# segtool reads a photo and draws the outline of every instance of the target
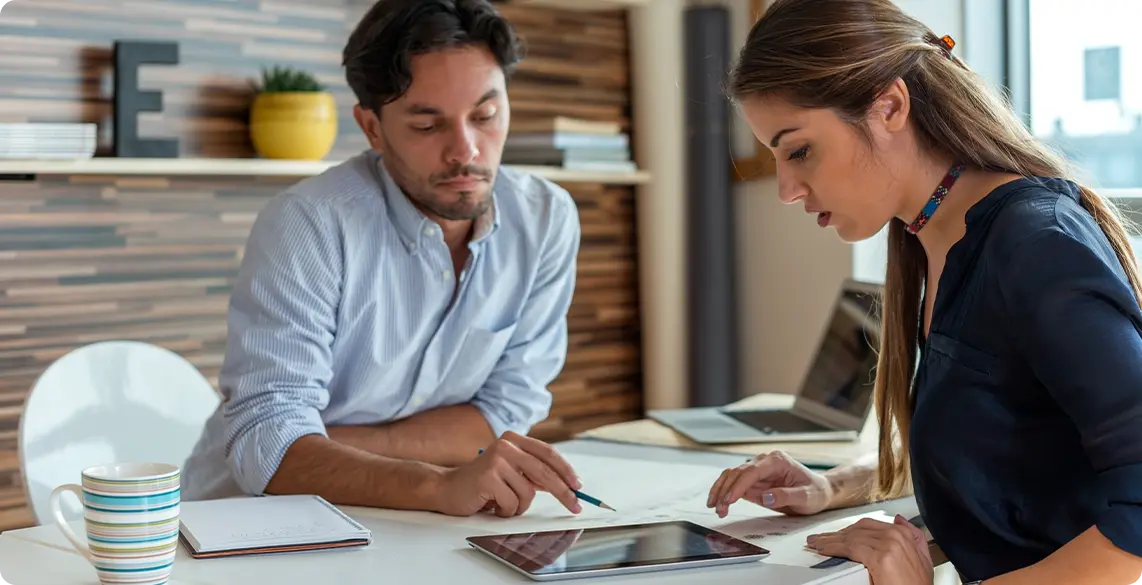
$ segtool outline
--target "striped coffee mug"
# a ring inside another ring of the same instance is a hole
[[[82,471],[82,485],[68,484],[57,487],[51,494],[49,502],[57,525],[72,544],[94,567],[101,584],[161,585],[168,582],[178,546],[180,499],[180,470],[177,466],[161,463],[119,463],[92,467]],[[73,492],[83,503],[87,542],[83,543],[72,530],[62,513],[59,498],[66,492]]]

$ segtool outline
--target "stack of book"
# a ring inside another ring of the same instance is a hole
[[[0,159],[78,159],[91,158],[96,150],[96,125],[88,123],[0,123]]]
[[[581,171],[606,172],[634,172],[638,170],[631,157],[629,138],[617,123],[592,121],[557,116],[546,119],[535,119],[513,120],[505,145],[502,163],[512,165],[548,166]]]

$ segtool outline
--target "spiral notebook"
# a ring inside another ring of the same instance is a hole
[[[371,531],[346,515],[321,497],[314,495],[283,495],[279,496],[247,497],[202,501],[182,502],[180,513],[180,536],[192,557],[202,558],[293,552],[367,546],[372,540]]]

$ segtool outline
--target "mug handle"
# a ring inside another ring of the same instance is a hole
[[[93,563],[92,555],[87,544],[80,541],[63,515],[60,505],[59,497],[64,493],[69,492],[74,493],[81,503],[83,502],[83,494],[82,487],[76,484],[64,484],[54,489],[49,498],[49,506],[54,517],[55,524],[76,549],[81,554],[87,559],[89,563]]]

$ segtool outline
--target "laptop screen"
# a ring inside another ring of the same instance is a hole
[[[840,297],[813,363],[809,369],[800,393],[801,397],[839,410],[863,420],[871,406],[879,333],[878,308],[879,296],[869,291],[846,287]]]

